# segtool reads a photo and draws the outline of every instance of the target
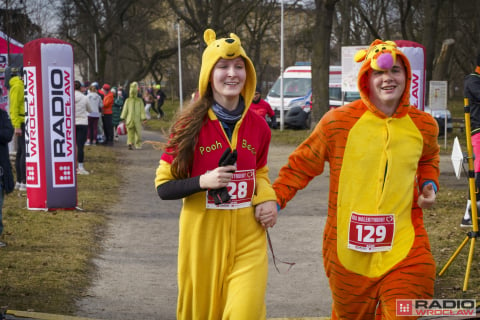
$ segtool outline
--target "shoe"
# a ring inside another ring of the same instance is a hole
[[[115,141],[119,141],[119,136],[117,135],[115,135],[114,139]]]
[[[89,175],[89,172],[87,171],[83,168],[77,168],[77,174],[84,175]]]
[[[27,189],[27,188],[25,183],[21,183],[19,189],[17,190],[22,191],[26,191]]]
[[[85,146],[87,146],[91,145],[90,141],[86,141]]]
[[[5,247],[8,245],[6,243],[2,242],[0,242],[0,249],[1,247]]]
[[[20,190],[19,189],[21,185],[21,183],[20,182],[16,182],[15,187],[16,190]]]
[[[129,150],[133,150],[133,145],[131,144],[129,144],[128,147]]]
[[[142,148],[141,144],[140,146],[135,146],[135,149],[139,150],[143,149]]]
[[[467,219],[463,218],[462,219],[460,226],[463,227],[467,228],[468,227],[472,227],[472,222],[471,218]],[[480,225],[480,220],[479,218],[478,225],[479,227]]]

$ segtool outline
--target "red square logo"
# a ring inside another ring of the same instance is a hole
[[[37,164],[36,162],[26,162],[26,176],[27,184],[32,186],[36,186],[39,185],[39,174]]]
[[[406,316],[413,315],[413,305],[412,300],[396,300],[396,315],[402,316]]]
[[[54,165],[54,171],[55,171],[54,175],[55,179],[54,180],[56,185],[69,185],[73,184],[74,180],[74,172],[73,163],[71,162],[55,162]]]

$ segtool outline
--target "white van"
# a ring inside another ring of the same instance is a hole
[[[283,76],[284,88],[283,92],[284,100],[284,114],[286,114],[290,108],[290,103],[293,99],[297,101],[302,99],[306,100],[310,100],[308,96],[311,96],[311,66],[305,66],[291,66],[285,69]],[[330,66],[329,81],[329,100],[330,107],[340,106],[342,101],[341,78],[341,66]],[[267,95],[266,100],[275,112],[277,117],[280,115],[281,103],[280,92],[281,78],[279,77]],[[308,111],[304,109],[305,113],[311,111],[307,107]]]

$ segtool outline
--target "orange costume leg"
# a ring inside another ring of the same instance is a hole
[[[406,258],[384,275],[377,278],[370,278],[350,272],[339,264],[335,265],[335,269],[331,274],[329,279],[333,297],[332,320],[338,319],[359,320],[376,319],[389,320],[398,318],[404,320],[417,319],[417,317],[396,317],[396,299],[429,299],[433,297],[435,274],[435,265],[431,251],[419,243],[417,247],[413,247]]]

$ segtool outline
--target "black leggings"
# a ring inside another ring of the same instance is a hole
[[[26,153],[25,130],[25,124],[23,123],[21,124],[21,128],[22,134],[19,136],[17,136],[17,146],[15,164],[17,178],[16,181],[20,183],[26,183]]]
[[[113,123],[112,114],[106,114],[105,116],[104,114],[102,118],[105,137],[107,143],[112,143],[113,145]]]
[[[76,125],[76,134],[77,154],[77,159],[79,163],[83,163],[84,161],[84,146],[87,139],[88,125]]]

